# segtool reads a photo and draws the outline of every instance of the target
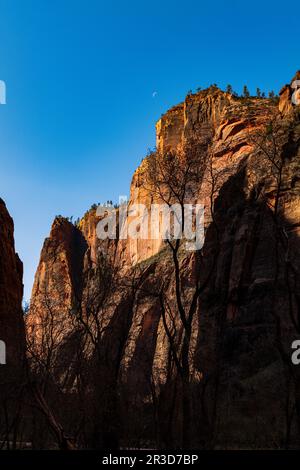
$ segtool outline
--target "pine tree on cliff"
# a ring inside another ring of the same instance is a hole
[[[256,92],[256,94],[257,98],[261,98],[262,96],[260,88],[257,87]]]
[[[233,89],[231,85],[229,83],[226,88],[226,93],[233,94]]]
[[[245,85],[244,84],[243,91],[243,96],[244,98],[248,98],[250,97],[250,93],[247,86]]]

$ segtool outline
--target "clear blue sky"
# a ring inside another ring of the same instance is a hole
[[[239,92],[246,83],[253,93],[258,85],[262,89],[278,91],[300,67],[299,10],[297,2],[259,1],[244,2],[235,0],[217,1],[117,1],[113,2],[85,0],[0,0],[0,79],[5,81],[7,86],[7,104],[0,107],[0,196],[4,199],[15,222],[16,247],[25,266],[25,299],[29,299],[32,282],[44,238],[48,235],[55,214],[79,216],[95,202],[118,199],[118,194],[127,194],[132,174],[149,147],[155,144],[154,122],[171,106],[183,100],[188,90],[216,82],[222,88],[229,82]]]

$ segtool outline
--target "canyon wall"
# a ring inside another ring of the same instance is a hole
[[[23,265],[15,251],[14,240],[14,226],[12,218],[10,216],[2,199],[0,199],[0,329],[1,351],[1,363],[4,358],[6,364],[0,363],[0,395],[1,399],[0,420],[0,433],[1,447],[10,448],[18,432],[23,425],[21,417],[23,411],[26,370],[25,363],[25,332],[22,306],[23,286],[22,281],[23,269]]]
[[[23,271],[23,265],[15,251],[14,242],[14,227],[13,222],[6,208],[4,201],[0,199],[0,339],[6,343],[6,365],[0,366],[1,370],[1,381],[6,382],[12,381],[12,374],[15,369],[19,369],[22,362],[25,348],[24,337],[24,327],[22,307],[23,285],[22,281]]]
[[[185,312],[191,306],[195,285],[201,285],[192,322],[188,353],[190,394],[192,398],[191,446],[226,448],[299,446],[300,388],[299,373],[290,360],[292,342],[299,337],[298,309],[300,296],[299,276],[300,176],[299,150],[300,128],[297,110],[289,104],[290,88],[286,87],[281,94],[279,105],[274,99],[239,98],[212,87],[186,98],[185,102],[171,109],[157,123],[157,153],[180,152],[209,131],[211,138],[198,155],[202,172],[194,201],[205,205],[205,241],[200,253],[179,250],[180,282]],[[183,430],[180,400],[184,390],[174,363],[173,336],[178,352],[185,333],[178,312],[174,259],[164,240],[98,240],[96,233],[97,217],[95,209],[90,209],[76,227],[65,219],[55,219],[49,238],[45,241],[35,279],[26,330],[41,355],[48,336],[42,326],[52,318],[55,354],[52,380],[64,388],[64,393],[82,393],[90,413],[95,417],[94,428],[87,429],[103,443],[107,437],[117,434],[122,443],[158,442],[163,448],[181,446]],[[130,192],[129,211],[133,204],[143,203],[149,208],[154,196],[146,186],[147,159],[156,157],[149,155],[133,175]],[[74,345],[74,336],[79,342],[84,378],[73,366],[78,351]],[[275,156],[268,152],[275,134],[279,144]],[[169,316],[166,320],[160,295],[167,301]],[[97,390],[96,399],[91,390]]]

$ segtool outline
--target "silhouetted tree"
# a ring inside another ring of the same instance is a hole
[[[244,84],[243,91],[243,96],[244,98],[248,98],[250,97],[250,93],[247,86],[245,85]]]
[[[201,260],[201,252],[195,252],[194,257],[196,275],[193,286],[189,286],[191,300],[187,305],[186,300],[187,293],[182,278],[181,265],[182,259],[181,240],[169,238],[166,242],[172,257],[174,269],[174,274],[175,310],[172,306],[172,299],[168,298],[166,281],[163,283],[158,294],[160,303],[163,324],[169,343],[172,357],[182,384],[182,399],[181,403],[182,411],[182,448],[188,448],[191,444],[191,423],[192,419],[191,386],[191,366],[189,356],[192,333],[192,325],[201,292],[205,289],[212,272],[212,268],[207,274],[207,279],[201,283],[199,264]],[[184,205],[194,201],[204,174],[206,161],[208,156],[208,147],[211,137],[211,128],[204,127],[192,143],[184,149],[165,153],[156,153],[147,158],[145,178],[143,185],[155,200],[163,202],[170,207],[174,204],[180,205],[181,224],[184,229],[185,221]]]

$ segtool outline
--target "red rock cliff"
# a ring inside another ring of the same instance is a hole
[[[199,254],[183,252],[180,257],[181,284],[184,291],[184,307],[189,308],[195,278],[204,286],[198,299],[189,346],[189,379],[193,389],[194,403],[192,424],[195,446],[205,446],[213,435],[214,445],[236,447],[280,447],[289,430],[289,438],[295,445],[300,435],[300,386],[299,373],[289,365],[290,344],[299,334],[298,320],[299,290],[300,125],[293,105],[280,101],[280,114],[276,114],[278,124],[280,171],[266,150],[277,123],[269,124],[278,108],[275,100],[257,99],[239,99],[214,88],[188,96],[184,103],[173,108],[157,123],[157,147],[160,152],[177,151],[209,127],[211,137],[207,150],[198,158],[204,172],[195,197],[206,206],[204,247]],[[159,428],[162,446],[180,446],[178,404],[180,395],[171,336],[177,338],[175,346],[180,351],[182,326],[175,314],[177,310],[172,257],[161,240],[138,240],[102,242],[95,237],[97,218],[93,210],[88,212],[77,228],[66,222],[55,221],[49,239],[45,242],[32,293],[31,327],[38,317],[45,318],[45,288],[58,307],[54,317],[68,325],[57,332],[58,345],[66,344],[73,331],[69,313],[74,311],[74,296],[77,303],[77,314],[89,329],[89,335],[82,348],[86,368],[103,386],[97,397],[99,406],[92,410],[99,422],[107,419],[106,409],[113,416],[118,402],[123,427],[123,438],[139,434],[154,435],[150,414]],[[150,206],[153,197],[143,184],[147,166],[145,160],[133,175],[129,207],[136,202]],[[170,335],[158,295],[162,287],[168,302]],[[212,171],[219,176],[212,195],[210,175]],[[90,393],[89,379],[83,393]],[[80,386],[74,378],[71,387]],[[263,132],[265,137],[263,143],[258,138]],[[30,331],[36,339],[41,333]],[[286,409],[287,399],[291,408]]]

